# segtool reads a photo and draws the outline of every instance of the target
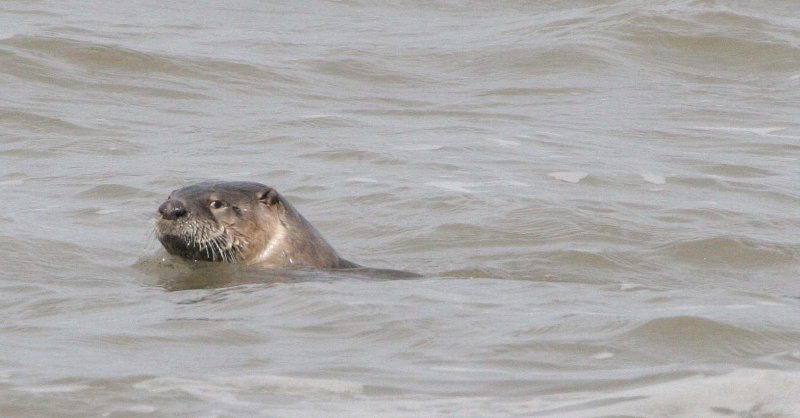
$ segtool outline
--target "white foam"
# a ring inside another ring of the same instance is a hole
[[[491,187],[504,186],[525,187],[529,186],[529,184],[519,181],[511,179],[502,179],[504,180],[499,180],[483,182],[483,185]]]
[[[410,145],[397,147],[395,148],[399,150],[410,151],[430,151],[439,150],[444,147],[440,145],[428,144],[418,144],[416,145]]]
[[[312,114],[308,115],[304,115],[300,118],[307,119],[321,119],[334,118],[335,116],[336,115],[328,114]]]
[[[457,373],[496,373],[499,371],[497,370],[482,368],[469,368],[463,367],[441,366],[430,367],[432,370],[439,371]]]
[[[780,131],[786,129],[785,127],[766,127],[762,128],[748,127],[723,127],[703,126],[699,126],[694,129],[706,130],[710,130],[727,132],[746,133],[752,133],[763,136],[767,136],[775,132]]]
[[[787,306],[785,305],[787,304],[774,301],[756,301],[757,305],[766,306],[775,306],[782,307]]]
[[[209,398],[230,403],[239,403],[236,398],[236,393],[246,391],[265,391],[291,393],[299,393],[318,392],[340,394],[357,394],[363,392],[363,385],[356,382],[337,380],[304,378],[272,375],[249,375],[247,376],[235,376],[213,377],[206,380],[171,377],[161,377],[145,380],[134,385],[136,388],[158,393],[170,391],[180,391],[204,398]]]
[[[150,405],[131,405],[123,407],[116,408],[108,412],[102,414],[103,417],[113,416],[117,416],[121,413],[146,414],[151,414],[159,410],[155,407]]]
[[[603,360],[612,358],[615,356],[614,353],[608,352],[598,352],[600,353],[593,354],[591,357],[594,359]]]
[[[451,191],[462,193],[474,193],[474,191],[467,188],[467,187],[472,185],[462,182],[444,181],[441,182],[426,182],[425,185],[439,188]]]
[[[637,283],[622,283],[620,286],[620,290],[625,291],[629,291],[642,290],[647,289],[644,285]]]
[[[535,135],[543,137],[560,138],[564,136],[564,135],[558,133],[546,131],[537,131],[536,130]]]
[[[641,176],[646,182],[658,185],[662,185],[666,183],[666,179],[665,176],[658,175],[646,173],[642,174],[641,175]]]
[[[223,387],[210,381],[172,377],[161,377],[143,381],[133,385],[134,388],[141,389],[156,393],[160,393],[172,391],[180,391],[194,396],[199,399],[213,400],[229,404],[243,404],[237,398],[230,388]]]
[[[626,390],[607,389],[601,392],[569,392],[536,396],[527,399],[486,396],[437,396],[417,395],[348,397],[349,403],[335,402],[336,408],[323,416],[379,417],[414,416],[514,416],[583,418],[603,416],[628,416],[685,418],[694,417],[723,418],[752,416],[765,417],[800,417],[800,373],[771,370],[743,369],[719,376],[697,376],[644,386]],[[298,416],[308,411],[291,405],[273,405],[270,414],[278,416]],[[606,353],[596,353],[603,358]]]
[[[68,384],[62,385],[53,385],[31,386],[27,386],[15,388],[15,390],[27,392],[32,393],[68,393],[77,392],[85,390],[90,389],[90,386],[77,384],[72,385]]]
[[[499,145],[506,147],[512,147],[521,145],[521,143],[516,141],[500,139],[498,138],[490,138],[489,140]]]
[[[355,394],[363,392],[363,385],[359,383],[340,380],[303,378],[283,376],[267,375],[254,375],[250,376],[238,376],[214,378],[212,381],[219,384],[242,390],[277,390],[287,392],[323,392],[341,394]]]
[[[791,417],[800,416],[800,373],[785,372],[773,370],[741,369],[721,376],[697,376],[629,390],[614,392],[601,399],[594,397],[584,402],[594,405],[602,404],[607,406],[556,415],[571,417],[617,416],[637,416],[681,418],[698,417],[762,416]]]
[[[39,207],[31,209],[33,211],[46,211],[57,208],[61,207],[61,205],[48,205],[44,207]]]
[[[369,178],[359,177],[352,177],[347,179],[348,182],[359,183],[369,183],[371,184],[378,183],[378,180],[373,179]]]
[[[582,172],[553,172],[546,174],[550,177],[555,179],[572,183],[578,183],[582,180],[588,176],[588,173]]]

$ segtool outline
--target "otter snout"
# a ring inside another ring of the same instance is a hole
[[[158,211],[161,215],[163,219],[170,220],[175,220],[186,215],[187,211],[183,203],[178,200],[171,199],[166,201],[159,207]]]

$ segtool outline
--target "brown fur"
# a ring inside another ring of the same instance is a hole
[[[273,188],[255,182],[217,182],[209,181],[178,189],[162,204],[155,218],[155,231],[159,240],[169,253],[193,260],[236,262],[276,268],[301,267],[326,268],[355,268],[359,266],[340,257],[315,228],[282,196]]]

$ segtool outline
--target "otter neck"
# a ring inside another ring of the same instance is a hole
[[[254,260],[254,262],[275,262],[275,264],[284,264],[277,261],[283,258],[291,264],[294,262],[290,256],[285,253],[281,248],[287,236],[287,231],[285,227],[279,223],[274,233],[265,248]]]

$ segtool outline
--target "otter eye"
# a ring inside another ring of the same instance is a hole
[[[223,201],[219,200],[212,200],[209,205],[211,209],[219,209],[224,207],[225,205],[225,203]]]

